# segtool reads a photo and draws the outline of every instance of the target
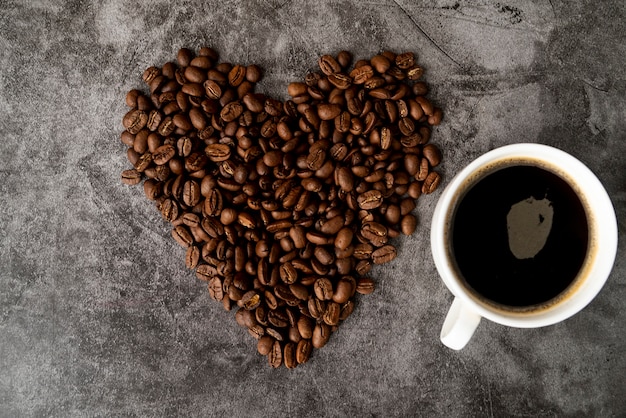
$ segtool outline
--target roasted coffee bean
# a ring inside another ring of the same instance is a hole
[[[291,227],[289,231],[289,235],[293,242],[295,247],[299,249],[304,248],[306,244],[306,237],[304,228],[298,225]]]
[[[391,63],[387,57],[383,55],[376,55],[370,60],[371,64],[377,72],[382,74],[386,72],[390,67]]]
[[[285,344],[283,356],[285,367],[289,369],[292,369],[296,367],[298,363],[297,361],[296,346],[295,342],[289,342]]]
[[[312,344],[314,348],[321,348],[326,345],[330,337],[331,331],[330,326],[323,322],[317,324],[314,329],[312,337]]]
[[[352,229],[347,227],[343,227],[338,231],[334,241],[334,245],[339,249],[344,250],[350,246],[352,242],[354,235]]]
[[[134,185],[138,184],[141,180],[141,173],[135,169],[131,169],[129,170],[125,170],[123,171],[121,176],[122,182],[123,183],[127,185]]]
[[[324,74],[328,76],[341,71],[341,67],[334,57],[330,55],[324,55],[319,58],[319,66],[321,70]]]
[[[362,66],[358,67],[351,71],[349,75],[353,80],[354,84],[363,84],[369,79],[374,76],[374,71],[372,67],[366,64]]]
[[[323,103],[317,106],[317,110],[320,120],[332,120],[336,118],[342,111],[341,105],[333,104],[329,104]]]
[[[433,171],[429,173],[427,177],[424,181],[422,187],[422,193],[426,194],[430,194],[431,193],[437,188],[441,180],[441,176],[437,172]]]
[[[443,115],[442,110],[438,108],[434,108],[433,113],[432,115],[429,115],[427,121],[429,125],[439,125],[441,122]]]
[[[282,355],[282,349],[281,345],[279,341],[275,341],[270,351],[267,355],[268,361],[272,368],[277,368],[281,366],[283,360]]]
[[[187,248],[193,243],[193,237],[187,228],[181,225],[175,227],[172,231],[172,236],[182,247]]]
[[[168,145],[163,145],[157,148],[152,155],[153,162],[157,165],[164,165],[176,155],[176,150],[172,144],[166,144]]]
[[[258,340],[265,335],[265,329],[260,324],[256,324],[248,329],[249,334],[254,338]],[[277,342],[272,337],[272,341]],[[281,366],[279,364],[277,367]]]
[[[236,321],[240,326],[248,328],[254,326],[259,322],[256,319],[255,312],[246,310],[241,308],[236,311],[235,317]]]
[[[377,190],[371,190],[366,192],[365,192],[358,196],[357,201],[360,208],[363,209],[368,210],[377,208],[381,205],[383,201],[383,197],[381,192]]]
[[[370,258],[373,251],[373,248],[371,244],[367,243],[362,243],[355,246],[354,252],[353,254],[356,259],[362,260],[366,260]]]
[[[360,235],[369,242],[376,247],[380,247],[386,243],[388,239],[388,228],[381,224],[376,222],[364,222],[361,228]]]
[[[428,161],[431,167],[434,167],[440,164],[441,158],[441,153],[438,147],[432,144],[426,144],[422,150],[422,154]]]
[[[148,121],[148,115],[142,110],[135,109],[130,111],[124,116],[123,121],[123,125],[126,130],[131,134],[136,134],[145,127]]]
[[[334,86],[342,90],[349,88],[352,83],[352,80],[348,75],[340,73],[333,73],[328,76],[328,81]]]
[[[249,311],[256,309],[260,305],[261,301],[261,297],[257,291],[252,290],[247,292],[242,296],[241,300],[243,308]]]
[[[340,315],[339,319],[342,321],[346,319],[351,315],[354,309],[354,304],[351,299],[349,301],[342,305],[341,308]]]
[[[321,168],[325,161],[326,157],[326,153],[324,149],[320,147],[314,149],[312,148],[309,154],[306,159],[307,167],[311,170],[317,170]]]
[[[278,341],[282,341],[285,339],[284,338],[283,334],[279,331],[273,328],[268,326],[265,330],[265,333],[271,336]]]
[[[268,335],[263,335],[258,339],[257,346],[258,353],[262,355],[268,355],[272,348],[274,344],[275,340],[271,337]]]
[[[300,316],[297,322],[297,327],[300,334],[302,338],[307,339],[313,338],[312,337],[315,324],[312,319],[311,319],[306,316]]]
[[[352,297],[355,290],[356,285],[354,279],[350,277],[346,278],[342,278],[337,284],[332,300],[339,304],[344,304]]]
[[[321,319],[324,312],[325,312],[326,303],[316,297],[311,297],[308,301],[307,306],[310,314],[312,318],[317,319]]]
[[[337,184],[343,191],[348,193],[352,191],[354,187],[354,181],[353,176],[351,170],[346,167],[341,167],[336,170],[335,180]]]
[[[196,268],[198,264],[200,257],[200,251],[198,247],[194,245],[191,245],[187,250],[185,260],[185,264],[187,268],[192,269]]]
[[[223,287],[220,278],[216,276],[213,276],[208,279],[208,290],[211,297],[212,298],[217,301],[221,301],[224,297]]]
[[[372,259],[375,264],[382,264],[394,260],[397,254],[395,247],[391,245],[386,245],[379,248],[372,253]]]
[[[375,283],[371,278],[363,277],[357,280],[356,288],[356,292],[360,293],[361,294],[369,294],[373,292],[375,288]]]
[[[328,325],[333,326],[338,325],[339,321],[340,311],[340,305],[333,301],[327,303],[326,310],[323,315],[323,321]]]
[[[313,346],[310,339],[304,339],[304,338],[298,342],[296,349],[296,360],[298,364],[302,364],[308,361],[310,357]]]
[[[403,53],[396,56],[395,62],[398,67],[399,68],[405,70],[410,68],[415,65],[415,57],[413,53],[411,52],[405,52],[407,53]]]
[[[327,266],[333,264],[335,260],[334,254],[327,250],[325,247],[321,246],[317,246],[314,251],[314,255],[317,260],[318,261],[323,265]]]
[[[289,262],[284,262],[280,267],[280,276],[283,281],[287,284],[291,284],[295,282],[298,278],[298,274],[296,270],[293,265]]]
[[[289,324],[288,317],[286,313],[282,310],[275,309],[268,312],[268,322],[272,325],[278,328],[286,328]]]
[[[319,300],[328,300],[332,299],[333,293],[333,288],[332,284],[330,280],[326,278],[320,278],[315,281],[314,287],[314,291],[316,296]]]
[[[225,105],[220,113],[221,119],[225,122],[229,122],[233,121],[241,115],[244,111],[244,107],[241,102],[237,101],[231,101]]]
[[[344,225],[344,215],[337,215],[325,221],[321,221],[320,230],[323,234],[331,235],[335,235]]]
[[[192,207],[198,204],[201,196],[200,191],[200,187],[197,181],[189,180],[184,183],[183,194],[183,202],[188,206]]]
[[[217,144],[210,144],[205,148],[205,152],[211,161],[216,162],[220,162],[225,161],[229,159],[231,155],[231,150],[229,146],[225,144],[215,143]]]
[[[401,225],[401,229],[402,233],[408,236],[409,235],[413,234],[416,228],[417,224],[417,219],[414,215],[410,214],[408,214],[403,217],[402,216]]]
[[[418,80],[423,75],[423,71],[422,67],[416,65],[405,71],[409,80]]]
[[[218,274],[217,269],[213,265],[207,264],[200,264],[196,269],[196,276],[198,279],[210,282],[212,278],[216,277]],[[221,283],[220,281],[220,286],[222,286]],[[216,285],[217,282],[213,284]]]
[[[144,192],[146,196],[150,200],[154,200],[160,196],[162,191],[162,183],[154,179],[149,179],[144,182]]]

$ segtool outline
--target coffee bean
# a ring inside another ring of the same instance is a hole
[[[345,227],[340,229],[337,233],[334,243],[335,247],[340,248],[338,249],[344,250],[350,246],[352,242],[353,238],[353,231],[349,228]]]
[[[286,368],[291,369],[295,368],[298,364],[296,354],[296,345],[293,341],[285,344],[283,356]]]
[[[221,301],[224,297],[223,287],[220,278],[215,276],[211,276],[208,280],[208,290],[211,297],[212,298],[217,301]],[[198,274],[198,269],[197,272]]]
[[[347,192],[351,192],[354,187],[354,183],[353,176],[350,169],[346,167],[341,167],[336,170],[336,182],[343,191]]]
[[[355,290],[356,286],[354,279],[350,278],[342,278],[337,284],[332,300],[339,304],[344,304],[352,297]]]
[[[315,281],[314,287],[314,291],[316,296],[319,300],[328,300],[332,299],[333,291],[332,284],[329,279],[325,278],[320,278]]]
[[[352,83],[352,80],[348,75],[340,73],[334,73],[328,76],[328,81],[334,86],[342,90],[349,88]]]
[[[417,224],[417,219],[414,215],[410,214],[407,214],[402,218],[401,223],[401,229],[402,233],[408,236],[409,235],[413,234],[416,228]]]
[[[332,120],[336,118],[342,112],[342,108],[336,104],[329,104],[323,103],[317,106],[317,110],[320,120]]]
[[[295,283],[298,277],[298,273],[294,267],[290,262],[286,262],[280,265],[280,277],[286,284],[290,284]]]
[[[337,61],[330,55],[324,55],[319,58],[318,64],[321,70],[324,74],[328,76],[341,71],[341,67]]]
[[[310,357],[313,347],[312,343],[310,339],[303,339],[298,342],[296,349],[296,360],[298,364],[302,364],[308,361]]]
[[[267,355],[268,361],[272,368],[277,368],[281,366],[282,362],[282,348],[279,341],[275,341],[271,349]]]
[[[362,260],[366,260],[370,258],[372,254],[373,250],[373,248],[371,244],[367,243],[362,243],[355,246],[353,255],[357,259]]]
[[[423,74],[423,68],[419,66],[416,65],[406,70],[407,76],[409,80],[418,80]]]
[[[191,234],[187,228],[181,225],[175,227],[172,231],[172,236],[179,244],[185,248],[188,248],[193,242],[193,238]]]
[[[375,282],[370,278],[363,277],[357,280],[356,288],[356,292],[360,293],[361,294],[369,294],[373,292],[375,288]]]
[[[381,192],[377,190],[370,190],[358,196],[357,200],[360,208],[368,210],[377,208],[381,205],[383,201],[383,197]]]
[[[390,68],[391,64],[391,63],[387,57],[383,55],[376,55],[370,60],[371,64],[378,73],[384,73]]]
[[[354,84],[363,84],[369,79],[374,76],[374,71],[372,67],[366,64],[362,66],[358,67],[351,71],[349,75],[353,80]]]
[[[388,229],[383,225],[379,223],[371,221],[373,222],[364,222],[361,228],[360,232],[363,238],[364,238],[373,245],[377,247],[380,247],[386,243],[388,239]]]
[[[241,300],[243,308],[249,311],[256,309],[260,305],[261,301],[261,297],[256,291],[252,290],[247,292],[242,296]]]
[[[144,182],[144,192],[146,196],[150,200],[154,200],[160,196],[162,191],[162,183],[154,179],[149,179]]]
[[[256,324],[248,329],[249,334],[254,338],[258,340],[264,336],[265,334],[265,329],[260,324]],[[272,337],[272,341],[277,342]],[[277,367],[281,366],[279,364]],[[269,354],[268,352],[268,356],[269,358]]]
[[[125,170],[123,171],[121,176],[122,180],[122,184],[123,183],[127,185],[134,185],[138,184],[141,180],[141,173],[135,169],[131,169],[129,170]]]
[[[433,171],[429,173],[422,186],[422,193],[426,194],[430,194],[431,193],[437,188],[441,180],[441,176],[437,172]]]
[[[322,246],[317,246],[314,251],[314,255],[315,257],[321,264],[325,265],[329,265],[335,262],[335,256],[324,247]]]
[[[324,347],[330,338],[331,330],[330,326],[323,322],[317,324],[314,329],[311,341],[314,348],[320,348]]]
[[[379,248],[372,253],[372,259],[375,264],[381,264],[386,263],[396,258],[397,253],[395,247],[391,245],[386,245]]]
[[[214,162],[220,162],[225,161],[229,159],[231,155],[231,151],[229,146],[225,144],[215,143],[217,144],[212,144],[208,145],[205,149],[205,153],[210,160]]]
[[[271,337],[268,335],[263,335],[258,339],[257,346],[258,353],[262,355],[268,355],[272,348],[274,344],[275,340]]]
[[[198,264],[200,257],[200,251],[198,247],[194,245],[191,245],[187,250],[185,260],[185,264],[187,268],[192,269],[196,268]]]
[[[410,68],[415,65],[415,57],[413,53],[411,52],[407,52],[397,55],[397,56],[395,60],[396,65],[401,69],[405,70]]]
[[[423,147],[422,152],[423,156],[427,159],[431,167],[435,167],[440,163],[441,159],[441,153],[438,147],[432,144],[428,144]]]
[[[304,228],[303,228],[299,226],[292,226],[289,231],[289,235],[293,242],[295,247],[296,248],[300,249],[305,247],[306,243],[306,237]]]
[[[143,111],[135,109],[130,111],[124,116],[123,121],[123,126],[128,132],[132,134],[136,134],[145,127],[148,121],[148,115]]]

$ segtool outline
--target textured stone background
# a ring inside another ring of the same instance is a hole
[[[436,1],[191,1],[0,0],[0,409],[0,416],[453,416],[623,416],[626,411],[626,272],[624,243],[626,210],[626,54],[625,5],[623,1]],[[288,82],[302,78],[321,54],[348,49],[362,59],[386,49],[417,52],[434,100],[446,113],[432,140],[444,150],[443,173],[447,180],[479,154],[500,145],[524,141],[551,144],[572,153],[597,173],[611,195],[620,224],[620,245],[614,270],[601,294],[580,314],[560,324],[536,330],[512,329],[484,321],[468,346],[460,353],[446,349],[437,339],[451,297],[438,278],[429,250],[429,221],[439,193],[421,198],[417,209],[421,223],[415,236],[399,239],[399,258],[372,273],[380,285],[374,294],[361,298],[355,312],[303,368],[272,370],[255,351],[255,343],[234,321],[233,314],[210,300],[205,288],[183,264],[184,251],[172,240],[167,227],[140,188],[121,185],[119,172],[129,167],[120,137],[125,92],[139,86],[144,68],[173,59],[179,47],[216,47],[225,61],[260,64],[267,70],[260,90],[284,99]]]

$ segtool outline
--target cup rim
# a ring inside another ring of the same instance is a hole
[[[547,145],[532,143],[517,143],[496,148],[478,157],[456,174],[441,194],[433,215],[431,227],[431,249],[436,267],[442,280],[452,293],[482,316],[494,322],[510,326],[524,328],[547,326],[564,320],[580,311],[594,299],[604,285],[611,271],[616,257],[618,236],[616,215],[611,201],[606,190],[594,173],[583,163],[565,151]],[[458,190],[473,174],[486,165],[503,159],[525,157],[541,160],[557,167],[574,180],[586,197],[592,216],[588,221],[594,223],[595,236],[594,253],[590,260],[584,279],[572,295],[547,308],[534,312],[518,312],[498,309],[475,298],[466,291],[458,280],[452,262],[449,258],[445,239],[452,207],[458,200]]]

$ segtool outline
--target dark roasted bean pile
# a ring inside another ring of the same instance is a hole
[[[374,265],[393,261],[398,253],[391,240],[401,234],[410,235],[416,230],[416,199],[437,189],[441,176],[433,169],[441,162],[441,151],[430,142],[431,126],[439,124],[443,113],[426,98],[428,86],[420,80],[423,72],[412,52],[398,54],[387,51],[351,66],[353,56],[345,51],[319,58],[319,70],[306,74],[303,81],[288,84],[289,100],[282,102],[253,91],[263,72],[258,66],[220,63],[216,51],[205,47],[196,52],[183,48],[178,53],[176,61],[146,69],[142,77],[150,92],[133,89],[127,93],[126,102],[131,109],[123,118],[122,142],[128,146],[127,157],[134,168],[122,172],[122,182],[131,186],[143,182],[146,197],[154,201],[164,220],[171,222],[173,238],[187,250],[185,262],[208,287],[209,295],[228,310],[236,309],[235,320],[257,340],[258,353],[267,356],[270,366],[293,368],[309,359],[313,349],[323,347],[337,328],[354,310],[355,294],[370,294],[376,282],[368,276]]]

